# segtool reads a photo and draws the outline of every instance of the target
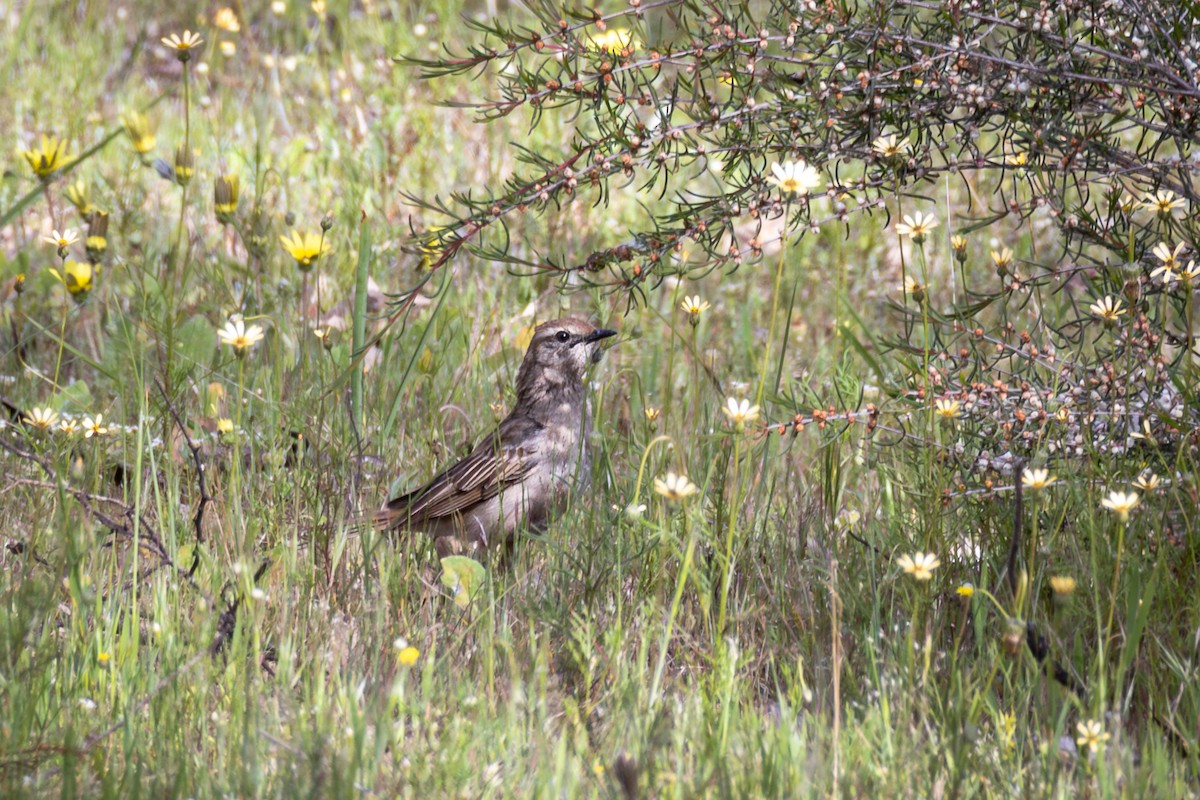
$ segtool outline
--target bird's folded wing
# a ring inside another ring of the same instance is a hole
[[[514,439],[506,435],[505,427],[501,426],[500,430],[485,439],[465,458],[434,478],[425,487],[388,502],[387,516],[397,523],[407,521],[414,525],[423,521],[461,514],[475,506],[499,494],[504,488],[522,481],[535,464],[535,452],[521,436]]]

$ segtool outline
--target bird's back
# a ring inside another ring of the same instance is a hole
[[[494,432],[483,438],[466,457],[435,476],[424,486],[391,500],[375,519],[382,528],[421,531],[437,540],[447,537],[458,537],[486,546],[510,539],[521,527],[539,531],[566,503],[571,488],[586,483],[590,476],[590,459],[586,446],[585,414],[556,414],[544,422],[526,414],[514,412]]]

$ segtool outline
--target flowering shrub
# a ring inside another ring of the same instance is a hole
[[[1192,294],[1197,275],[1194,173],[1200,163],[1188,150],[1199,123],[1195,21],[1162,25],[1156,3],[1011,3],[1001,13],[975,2],[775,3],[757,13],[744,6],[719,11],[674,0],[633,2],[623,11],[571,9],[560,18],[541,6],[533,27],[478,24],[483,40],[465,53],[436,60],[406,60],[431,77],[483,70],[498,89],[475,106],[484,120],[527,111],[536,126],[551,116],[577,120],[560,151],[518,149],[522,167],[493,195],[463,194],[426,206],[452,218],[434,233],[441,266],[461,247],[528,271],[555,273],[568,285],[606,287],[639,304],[669,276],[698,277],[757,259],[767,245],[793,242],[836,223],[877,225],[871,217],[900,212],[894,230],[916,247],[897,301],[888,306],[902,333],[879,337],[879,325],[863,323],[859,334],[884,387],[904,411],[897,424],[909,428],[914,410],[936,404],[938,417],[963,417],[964,432],[948,453],[967,471],[1012,473],[1010,461],[1036,456],[1115,455],[1149,443],[1174,446],[1195,427]],[[618,191],[656,198],[643,228],[569,263],[564,256],[534,254],[504,234],[516,218],[529,213],[555,214],[570,203],[606,204]],[[1037,257],[1017,259],[1009,246],[991,252],[998,281],[973,286],[955,302],[930,288],[926,252],[944,230],[959,268],[968,260],[968,235],[1002,222],[1017,222]],[[971,214],[943,227],[924,193],[945,188],[963,196]],[[1012,320],[1032,303],[1041,310],[1026,329]]]

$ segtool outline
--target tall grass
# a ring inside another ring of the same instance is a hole
[[[1145,302],[1110,326],[1092,320],[1086,306],[1127,279],[1120,266],[1057,277],[1056,232],[1033,219],[968,230],[971,198],[999,188],[989,175],[940,185],[937,199],[891,196],[886,212],[761,245],[734,269],[705,269],[705,254],[682,246],[665,258],[661,285],[634,302],[607,287],[526,267],[551,250],[576,264],[645,225],[653,187],[551,213],[515,215],[503,235],[514,260],[497,265],[460,245],[440,214],[406,200],[500,187],[518,168],[510,141],[536,151],[559,147],[570,123],[523,112],[480,126],[457,103],[496,91],[497,76],[445,76],[430,84],[389,60],[465,37],[458,4],[371,3],[233,7],[240,31],[219,30],[209,8],[173,15],[156,6],[14,6],[0,30],[8,140],[28,149],[45,130],[68,137],[78,160],[43,186],[14,154],[0,183],[1,396],[10,412],[0,436],[2,550],[0,554],[0,785],[5,796],[732,796],[1189,796],[1196,791],[1195,591],[1194,378],[1172,376],[1187,413],[1125,419],[1118,452],[1077,406],[1047,407],[1027,386],[1072,385],[1081,375],[1065,368],[1111,346],[1117,396],[1140,391],[1126,379],[1172,347],[1173,317]],[[523,536],[508,559],[492,558],[471,602],[457,603],[429,541],[366,531],[359,521],[387,497],[462,455],[503,416],[531,325],[569,313],[614,324],[622,334],[593,374],[594,482],[544,534]],[[43,234],[85,224],[65,193],[78,178],[111,217],[108,249],[87,295],[73,299],[47,270],[58,262]],[[281,232],[320,229],[330,207],[329,250],[305,276],[278,241]],[[184,117],[181,67],[158,38],[198,24],[207,45],[191,63],[190,117]],[[1027,432],[1058,481],[1044,490],[1018,489],[1024,465],[1012,442]],[[119,131],[122,110],[150,106],[158,148],[141,158]],[[1100,504],[1147,470],[1162,478],[1125,520]],[[39,430],[23,418],[42,405],[79,424],[102,413],[107,434]],[[239,174],[243,191],[235,223],[215,219],[211,189],[217,174]],[[160,177],[186,131],[200,156],[188,191]],[[266,333],[240,357],[216,335],[234,312]],[[942,222],[919,246],[894,228],[917,205]],[[1010,246],[1025,277],[1006,290],[989,253]],[[654,489],[668,471],[686,475],[700,491],[675,502]],[[899,556],[936,555],[930,581],[906,574]],[[1090,331],[1069,348],[1046,323],[1071,319]],[[732,398],[761,406],[740,424],[721,412]],[[695,316],[680,307],[687,294],[711,303]],[[967,235],[967,257],[957,260],[949,236]],[[1089,721],[1108,738],[1078,744]],[[921,295],[899,289],[908,276],[924,285]]]

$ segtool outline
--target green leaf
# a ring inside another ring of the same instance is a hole
[[[473,600],[475,595],[483,585],[486,575],[486,570],[480,563],[466,556],[449,556],[440,560],[443,570],[441,577],[442,582],[453,594],[455,603],[460,608],[466,609]]]
[[[89,385],[85,381],[77,380],[62,388],[50,404],[56,411],[78,414],[92,414],[96,411]]]
[[[201,316],[194,316],[181,325],[176,332],[176,340],[178,344],[177,357],[185,372],[189,372],[195,365],[208,365],[217,346],[216,332],[208,320]]]

